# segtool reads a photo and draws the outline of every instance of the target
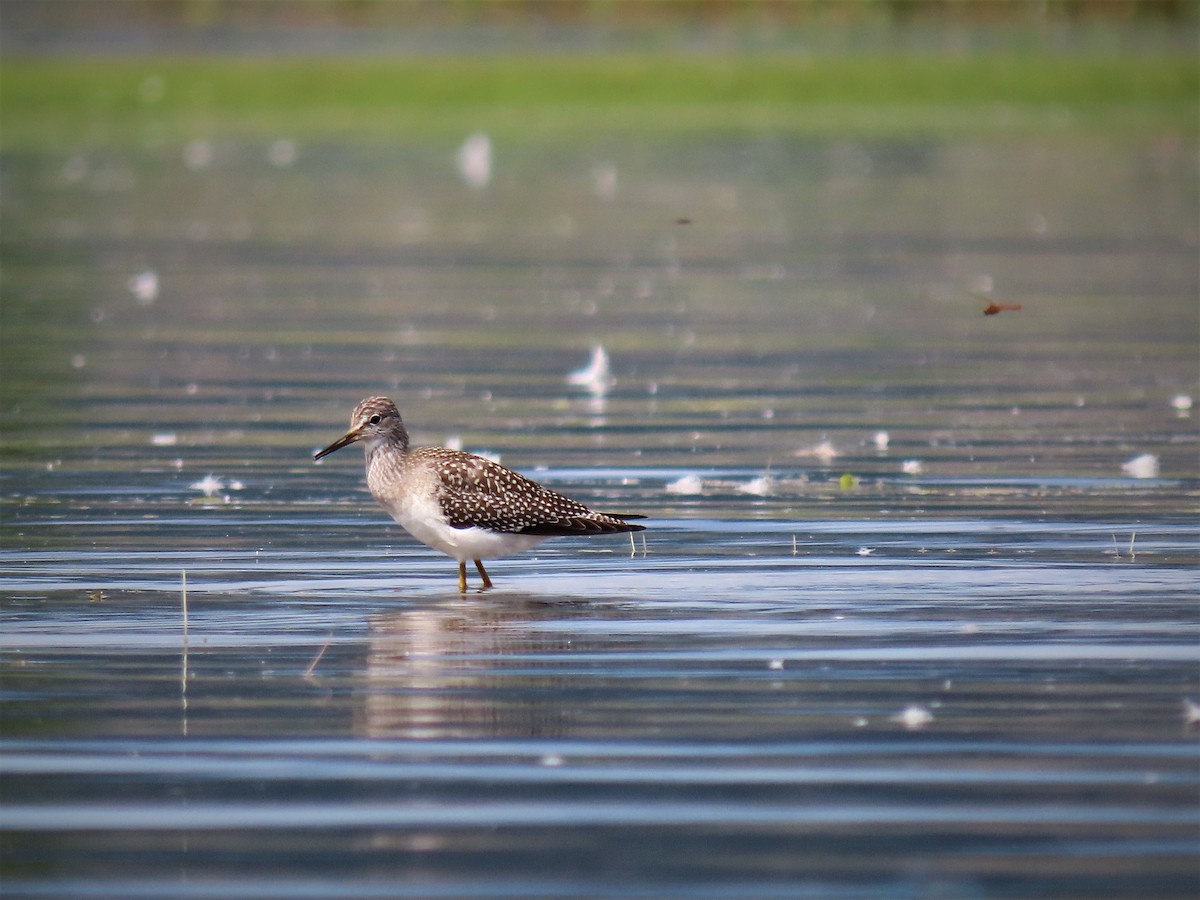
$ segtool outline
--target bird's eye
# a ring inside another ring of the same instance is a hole
[[[368,419],[369,423],[375,425],[380,423],[381,419],[379,414],[374,414]]]

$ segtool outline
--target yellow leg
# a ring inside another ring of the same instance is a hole
[[[460,561],[458,571],[458,581],[460,593],[466,593],[467,588],[466,573],[466,565],[465,561]]]
[[[475,559],[474,563],[483,581],[483,589],[489,589],[493,587],[492,582],[484,568],[481,560]],[[465,562],[463,565],[465,570]]]

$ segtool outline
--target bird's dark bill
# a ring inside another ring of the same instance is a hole
[[[357,440],[358,436],[357,432],[351,431],[327,447],[314,454],[314,460],[318,460],[327,455]]]

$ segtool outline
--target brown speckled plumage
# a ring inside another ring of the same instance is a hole
[[[460,589],[465,590],[465,561],[474,560],[486,587],[492,585],[480,561],[524,549],[552,536],[602,534],[644,530],[644,526],[625,521],[642,516],[596,512],[493,461],[465,452],[441,448],[409,449],[409,438],[395,404],[388,398],[378,397],[365,399],[354,409],[348,434],[315,455],[316,460],[352,442],[364,443],[368,486],[376,500],[415,538],[459,560]]]

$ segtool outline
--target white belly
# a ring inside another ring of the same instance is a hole
[[[395,521],[417,540],[459,561],[493,559],[526,550],[545,540],[547,536],[515,534],[491,531],[480,527],[456,528],[446,522],[437,503],[431,498],[423,498],[407,495],[397,501],[382,504]]]

